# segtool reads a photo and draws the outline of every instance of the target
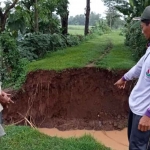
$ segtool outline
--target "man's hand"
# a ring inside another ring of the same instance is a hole
[[[9,96],[10,95],[2,91],[2,95],[0,95],[0,102],[4,107],[8,108],[8,104],[13,103],[14,103]]]
[[[3,90],[2,92],[2,96],[4,97],[8,97],[12,94],[5,93]]]
[[[5,93],[3,90],[2,92],[2,96],[6,99],[8,99],[9,103],[14,103],[9,96],[12,94]]]
[[[120,89],[125,89],[126,83],[126,81],[122,81],[124,80],[122,78],[118,80],[114,85],[115,85]]]
[[[146,116],[143,116],[140,120],[138,127],[139,130],[143,132],[146,131],[150,130],[150,117]]]

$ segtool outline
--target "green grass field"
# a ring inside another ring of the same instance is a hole
[[[124,42],[125,38],[122,36],[120,36],[118,31],[115,31],[109,35],[103,35],[103,38],[107,38],[106,37],[110,38],[110,39],[112,43],[113,47],[110,51],[102,60],[98,61],[97,60],[97,65],[98,67],[110,70],[115,70],[128,69],[132,67],[135,63],[135,61],[133,61],[132,52],[131,54],[131,49],[128,47],[124,46]]]
[[[42,134],[35,130],[28,127],[14,126],[7,126],[6,129],[7,135],[0,139],[0,150],[110,150],[110,149],[105,147],[97,142],[90,136],[86,135],[83,137],[76,139],[78,138],[73,138],[65,139],[54,137],[50,137],[46,135]]]
[[[119,32],[115,31],[101,36],[96,36],[92,39],[84,42],[82,43],[78,46],[67,48],[65,50],[61,50],[47,54],[43,59],[30,63],[27,68],[28,72],[40,69],[49,70],[57,70],[57,71],[69,68],[80,68],[84,67],[90,63],[92,62],[96,62],[95,67],[104,68],[109,70],[122,69],[128,69],[134,65],[135,63],[133,60],[131,50],[127,47],[124,46],[124,37],[119,35]],[[104,58],[99,60],[99,59],[105,51],[111,42],[113,47],[108,54],[103,57]]]
[[[70,34],[77,35],[84,35],[84,29],[85,27],[81,25],[69,25],[68,27],[68,31]],[[91,28],[90,26],[89,28]]]

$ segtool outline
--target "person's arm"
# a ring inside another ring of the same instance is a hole
[[[144,56],[143,56],[134,67],[133,67],[121,78],[125,81],[127,81],[132,80],[138,78],[139,78],[141,71],[143,62]]]
[[[130,69],[125,75],[114,84],[115,85],[120,89],[124,89],[126,85],[126,82],[135,78],[138,78],[140,75],[142,67],[144,57],[142,57],[135,66]]]

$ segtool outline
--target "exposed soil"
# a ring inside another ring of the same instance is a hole
[[[33,123],[38,127],[58,128],[59,130],[82,129],[106,130],[121,129],[126,126],[128,109],[128,98],[130,91],[132,87],[131,83],[128,84],[125,90],[120,90],[115,87],[114,84],[126,71],[120,71],[115,73],[105,70],[94,68],[84,68],[80,69],[75,69],[65,70],[61,72],[49,71],[44,71],[40,70],[35,72],[28,73],[26,81],[21,90],[14,94],[12,99],[16,102],[8,108],[10,109],[4,111],[4,119],[7,124],[13,123],[28,124],[25,120],[21,121],[25,117],[32,123]]]

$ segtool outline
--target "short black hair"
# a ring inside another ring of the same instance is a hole
[[[148,26],[150,24],[150,20],[146,19],[142,19],[144,20],[141,20],[141,22],[146,24]]]

